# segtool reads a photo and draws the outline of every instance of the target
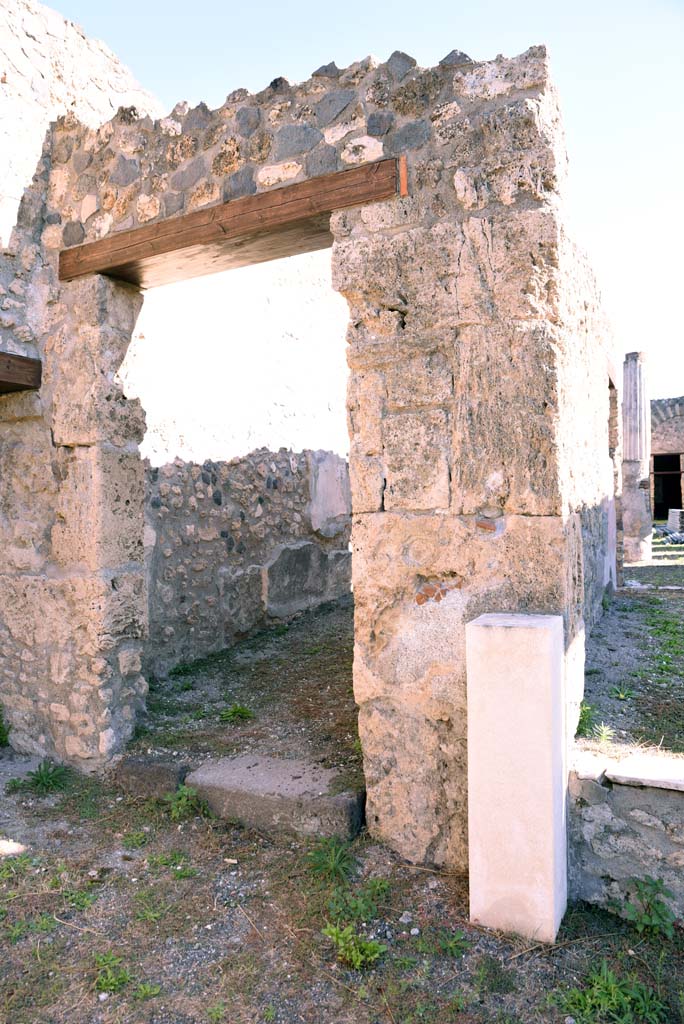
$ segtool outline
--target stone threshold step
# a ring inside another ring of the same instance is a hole
[[[193,788],[219,818],[238,822],[246,826],[260,829],[290,832],[311,836],[353,838],[362,826],[364,817],[365,792],[351,790],[339,791],[340,775],[334,770],[321,767],[305,760],[286,759],[250,754],[208,761],[186,777],[185,784]]]

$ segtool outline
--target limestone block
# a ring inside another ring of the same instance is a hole
[[[348,466],[347,461],[331,452],[315,451],[309,457],[310,489],[311,497],[309,512],[312,529],[323,536],[328,538],[336,536],[347,528],[351,511],[351,498]]]
[[[554,942],[567,904],[566,820],[566,779],[563,674],[563,624],[561,616],[483,614],[466,626],[468,710],[468,817],[470,914],[472,921],[537,941]]]
[[[52,555],[56,563],[67,566],[84,565],[91,569],[114,568],[122,564],[143,561],[143,523],[144,467],[137,453],[99,447],[62,449],[60,453],[60,470],[62,478],[56,510],[56,520],[52,530]]]
[[[465,735],[455,736],[450,721],[432,721],[413,708],[404,707],[400,700],[375,700],[362,704],[359,711],[359,733],[364,753],[364,772],[367,786],[366,821],[370,833],[386,842],[409,862],[443,865],[463,872],[467,864],[467,844],[461,824],[466,815],[465,773],[457,766],[465,764]]]
[[[353,511],[356,515],[365,512],[377,512],[382,511],[386,479],[383,460],[381,456],[368,456],[357,452],[353,445],[350,454],[350,485]]]
[[[318,836],[335,836],[350,840],[359,831],[363,818],[363,793],[351,791],[336,792],[337,772],[300,760],[288,760],[248,754],[233,758],[225,758],[205,763],[187,776],[186,784],[196,789],[218,817],[241,822],[249,827]]]
[[[422,510],[445,509],[449,507],[450,494],[449,453],[450,443],[447,414],[441,410],[426,410],[421,412],[388,414],[382,424],[384,458],[386,469],[386,486],[383,506],[387,509],[405,509]]]
[[[387,396],[387,408],[392,409],[412,409],[418,406],[445,405],[452,400],[454,387],[454,375],[450,360],[444,352],[435,351],[428,354],[421,354],[397,364],[387,366],[384,371],[384,380]]]
[[[541,515],[558,514],[562,508],[561,487],[561,456],[559,435],[557,336],[548,325],[520,324],[510,321],[495,327],[471,326],[458,329],[454,356],[454,402],[452,507],[454,511],[469,514],[488,508],[514,513]]]

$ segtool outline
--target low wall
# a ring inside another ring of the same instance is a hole
[[[571,898],[605,906],[613,903],[622,908],[634,893],[633,878],[658,877],[673,894],[672,907],[678,917],[684,919],[684,760],[661,757],[644,758],[640,756],[618,764],[602,762],[599,758],[587,758],[569,774],[569,885]]]
[[[181,661],[189,661],[225,647],[254,630],[350,592],[350,500],[347,462],[332,453],[307,451],[295,454],[282,448],[277,454],[262,448],[245,457],[226,462],[187,463],[177,460],[159,468],[147,467],[145,541],[149,610],[149,636],[144,649],[144,669],[151,674],[162,674]]]

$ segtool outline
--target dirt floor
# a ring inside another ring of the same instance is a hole
[[[15,1024],[257,1024],[264,1022],[330,1024],[484,1024],[684,1022],[684,934],[641,933],[615,915],[579,904],[569,909],[556,945],[548,947],[484,931],[468,924],[466,879],[406,864],[363,833],[349,846],[262,834],[208,818],[187,792],[163,801],[127,795],[110,782],[37,769],[36,760],[15,757],[6,749],[0,752],[0,1021]],[[304,754],[358,778],[360,758],[351,688],[352,609],[332,606],[192,666],[181,666],[170,680],[153,685],[148,717],[139,730],[133,749],[149,756],[197,764],[210,754],[257,750],[285,755]],[[616,596],[590,646],[587,698],[621,741],[657,743],[661,731],[673,749],[682,739],[676,702],[681,699],[682,599],[678,592],[631,589]],[[10,839],[27,848],[2,847]]]

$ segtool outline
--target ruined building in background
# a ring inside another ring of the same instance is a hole
[[[334,286],[349,302],[348,395],[355,628],[354,683],[364,757],[369,828],[411,860],[462,867],[467,860],[465,623],[487,612],[541,613],[562,616],[566,730],[572,734],[582,693],[584,635],[600,613],[603,592],[617,581],[620,469],[617,374],[592,275],[565,231],[562,198],[565,158],[558,108],[543,47],[478,64],[456,50],[428,70],[398,51],[383,65],[367,59],[342,70],[328,64],[296,87],[279,78],[256,96],[237,89],[218,110],[180,105],[158,121],[127,108],[96,130],[69,114],[51,127],[8,250],[0,259],[0,282],[14,298],[0,348],[42,363],[42,386],[0,398],[3,489],[0,522],[0,696],[17,748],[45,752],[89,771],[101,768],[126,745],[148,686],[141,671],[148,629],[145,552],[145,469],[137,451],[145,423],[139,402],[126,399],[116,378],[143,300],[137,284],[200,271],[209,252],[218,265],[331,246]],[[193,251],[146,256],[136,240],[199,231]],[[253,225],[265,208],[278,223],[264,249],[259,231],[240,235],[236,220]],[[210,470],[197,522],[202,529],[218,505]],[[316,545],[327,559],[337,540]]]
[[[650,404],[651,420],[651,495],[654,518],[658,520],[667,520],[670,509],[684,509],[684,397],[652,400]]]

